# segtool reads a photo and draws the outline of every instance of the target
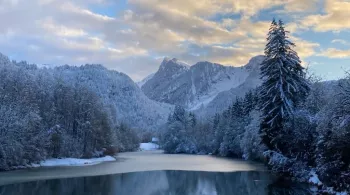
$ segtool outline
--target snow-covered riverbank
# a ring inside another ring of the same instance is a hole
[[[62,166],[78,166],[93,165],[98,164],[103,162],[107,162],[116,161],[116,160],[114,157],[110,156],[106,156],[104,157],[97,158],[85,159],[70,158],[56,159],[48,159],[43,161],[38,164],[33,164],[33,167],[43,167]]]
[[[160,148],[159,145],[152,143],[141,143],[140,146],[140,150],[143,151],[147,151],[158,150]]]
[[[95,165],[103,162],[107,162],[116,161],[115,157],[110,156],[106,156],[104,157],[96,158],[84,159],[72,158],[52,159],[48,159],[43,161],[38,164],[32,164],[33,167],[46,167],[65,166],[76,166]],[[158,150],[160,146],[154,143],[140,143],[140,150],[143,151],[149,151]]]
[[[53,158],[44,160],[38,163],[35,163],[29,164],[25,166],[18,166],[10,168],[13,170],[20,169],[32,168],[45,167],[51,167],[72,166],[83,166],[94,165],[105,162],[109,162],[116,161],[115,157],[109,156],[105,156],[103,157],[86,159],[72,158],[62,158],[56,159],[58,158]],[[140,143],[139,151],[150,151],[159,150],[159,145],[158,145],[154,143]]]
[[[107,162],[116,161],[115,157],[109,156],[104,156],[106,157],[94,158],[87,159],[69,158],[55,159],[55,158],[42,161],[38,164],[32,164],[32,167],[46,167],[65,166],[78,166],[95,165],[103,162]],[[160,146],[154,143],[140,143],[140,148],[138,148],[142,151],[151,151],[158,150]]]

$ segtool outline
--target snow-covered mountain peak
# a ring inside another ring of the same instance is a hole
[[[257,56],[256,56],[250,59],[248,63],[248,65],[247,63],[244,67],[248,70],[258,70],[262,61],[263,61],[265,57],[263,55],[259,55]]]
[[[164,69],[179,69],[181,70],[190,68],[188,67],[190,66],[186,63],[178,60],[179,59],[173,58],[165,57],[162,62],[159,69],[161,70]]]
[[[208,61],[200,61],[202,62],[198,62],[190,68],[193,71],[197,71],[216,72],[220,70],[226,71],[224,70],[227,69],[227,70],[231,68],[232,67],[226,67],[220,64],[213,63]]]
[[[204,66],[213,65],[213,63],[212,62],[204,61],[200,61],[202,62],[197,62],[197,63],[193,65],[193,67],[197,67]]]
[[[150,99],[175,105],[180,105],[190,110],[198,110],[204,106],[205,109],[208,105],[212,105],[210,110],[214,113],[222,111],[226,105],[233,101],[232,99],[240,95],[244,95],[247,91],[256,87],[260,83],[259,74],[260,70],[259,67],[264,57],[262,56],[256,56],[250,60],[248,64],[242,67],[225,66],[218,64],[206,61],[199,62],[191,66],[185,66],[176,59],[165,58],[156,74],[143,85],[141,89]],[[220,94],[220,99],[216,97]]]
[[[198,66],[210,64],[214,64],[214,63],[207,61],[199,61],[201,62],[197,62],[194,66]]]
[[[165,78],[169,77],[174,78],[183,73],[189,70],[189,66],[184,63],[180,61],[175,58],[172,59],[168,58],[164,58],[164,59],[160,66],[158,70],[155,74],[154,76],[158,78]]]
[[[171,60],[171,58],[169,57],[164,57],[163,62],[166,62]]]

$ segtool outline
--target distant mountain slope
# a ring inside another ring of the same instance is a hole
[[[165,123],[168,115],[172,109],[171,105],[166,104],[154,101],[149,99],[132,80],[132,79],[125,74],[115,71],[109,70],[100,65],[86,65],[79,67],[74,67],[64,66],[55,68],[55,74],[59,74],[64,75],[64,79],[69,80],[73,80],[78,79],[85,85],[100,96],[103,100],[106,106],[113,106],[116,110],[115,114],[118,121],[123,122],[134,128],[149,130],[156,130],[161,125]]]
[[[152,77],[156,74],[154,73],[151,74],[147,76],[147,77],[142,80],[138,82],[135,83],[141,88],[146,82],[152,78],[154,78]]]
[[[237,96],[243,95],[248,91],[256,87],[260,83],[259,78],[259,64],[263,61],[263,56],[258,56],[251,59],[247,65],[242,67],[237,67],[225,66],[209,62],[199,62],[192,66],[185,66],[176,59],[164,59],[159,69],[152,78],[146,81],[142,86],[142,90],[150,99],[175,105],[180,105],[190,110],[200,110],[208,115],[224,110],[233,100]]]
[[[189,70],[189,66],[184,65],[183,63],[179,63],[178,59],[171,59],[165,58],[161,64],[158,71],[154,75],[154,76],[145,83],[141,88],[146,95],[151,99],[162,102],[173,104],[182,103],[183,100],[188,98],[187,95],[187,88],[183,88],[182,84],[186,84],[188,81],[184,80],[188,78],[183,77],[183,73],[185,73]],[[179,90],[180,89],[185,89],[185,91]],[[179,98],[184,95],[186,97]],[[179,81],[176,83],[173,81]]]
[[[244,68],[248,75],[245,80],[241,84],[236,87],[234,87],[229,90],[220,92],[211,102],[197,110],[196,109],[196,113],[200,116],[213,116],[214,114],[223,112],[226,109],[234,102],[237,97],[242,97],[248,92],[253,89],[254,89],[261,84],[260,75],[260,71],[259,66],[262,61],[263,61],[264,57],[262,56],[258,56],[253,58],[252,58]]]
[[[174,107],[171,105],[159,102],[149,99],[133,81],[130,77],[125,74],[115,71],[106,69],[101,65],[84,65],[79,67],[66,65],[53,68],[39,68],[35,65],[29,65],[24,62],[14,63],[10,62],[8,58],[0,53],[0,66],[8,66],[17,67],[34,75],[44,75],[46,80],[56,80],[64,85],[68,85],[81,86],[88,89],[97,95],[101,100],[105,108],[111,112],[110,116],[113,116],[112,120],[117,121],[117,123],[125,123],[129,126],[136,129],[153,131],[158,129],[159,126],[165,123],[169,114]],[[46,82],[46,87],[50,87],[50,82]],[[76,94],[67,94],[73,96]]]

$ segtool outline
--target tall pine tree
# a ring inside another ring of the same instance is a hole
[[[284,134],[284,123],[292,118],[295,106],[302,100],[304,100],[310,89],[308,81],[305,78],[305,74],[304,69],[301,65],[301,61],[293,48],[295,44],[288,40],[288,31],[285,31],[284,24],[281,20],[277,23],[274,18],[271,25],[268,35],[265,51],[265,59],[261,65],[261,77],[263,81],[260,92],[262,116],[260,129],[263,143],[270,149],[273,150],[281,151],[283,145],[279,139]]]

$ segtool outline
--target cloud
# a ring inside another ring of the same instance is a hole
[[[234,0],[236,1],[228,0],[166,0],[168,1],[161,0],[129,0],[130,3],[137,6],[142,5],[142,7],[147,8],[156,7],[173,12],[180,12],[187,15],[193,15],[205,17],[211,16],[219,13],[223,14],[228,13],[236,13],[241,14],[245,17],[249,17],[257,14],[259,11],[273,7],[284,4],[286,2],[283,0],[252,0],[248,1],[244,0]]]
[[[50,33],[54,34],[58,36],[65,37],[74,37],[85,36],[88,34],[82,29],[71,28],[61,25],[57,24],[51,19],[53,18],[45,18],[47,19],[39,20],[38,23],[42,28]]]
[[[318,43],[308,41],[300,39],[300,38],[292,36],[291,39],[296,45],[295,49],[298,54],[301,58],[306,58],[317,54],[316,49],[320,47],[320,44]]]
[[[76,14],[74,15],[84,18],[88,18],[97,21],[112,21],[115,19],[108,16],[97,14],[87,9],[81,8],[74,4],[69,2],[66,2],[60,5],[60,7],[61,11],[70,14]]]
[[[261,52],[246,52],[246,49],[239,48],[232,46],[223,46],[211,45],[201,46],[193,44],[188,46],[188,50],[177,57],[189,63],[189,64],[193,64],[199,61],[208,61],[216,63],[219,63],[223,65],[236,66],[240,66],[244,65],[248,62],[250,58],[261,54]]]
[[[68,64],[100,63],[109,68],[124,72],[136,80],[141,78],[156,70],[160,63],[158,59],[164,56],[175,57],[191,63],[206,60],[227,65],[238,66],[246,64],[250,58],[263,53],[266,42],[266,36],[270,24],[269,17],[265,20],[259,19],[259,15],[265,12],[274,9],[284,10],[284,13],[296,13],[313,12],[316,0],[311,0],[307,2],[298,0],[202,0],[128,0],[125,10],[109,10],[109,15],[103,13],[117,1],[111,0],[0,0],[0,51],[4,52],[17,59],[25,59],[34,63],[55,65]],[[297,45],[296,49],[301,57],[305,58],[316,54],[319,44],[294,37],[303,26],[296,22],[288,24],[287,29],[291,31],[293,40]],[[98,6],[98,11],[94,10],[94,6]]]
[[[154,1],[132,0],[133,9],[138,13],[128,12],[126,19],[124,22],[134,27],[137,31],[143,31],[139,34],[151,32],[152,34],[164,31],[164,30],[168,29],[179,36],[183,37],[188,41],[195,42],[199,44],[205,44],[222,43],[235,40],[243,37],[245,35],[240,31],[230,31],[222,27],[217,23],[200,17],[195,15],[190,15],[173,7],[169,8],[171,5],[163,6],[163,4],[157,4],[158,1]]]
[[[278,10],[278,12],[283,13],[299,13],[297,14],[303,13],[307,13],[316,11],[318,6],[317,6],[319,1],[317,0],[287,0],[284,6],[284,9],[282,10]]]
[[[319,56],[323,56],[331,58],[350,58],[350,50],[342,50],[335,48],[328,48],[328,49],[320,53]]]
[[[307,27],[310,27],[319,32],[332,31],[337,31],[341,30],[348,29],[350,28],[350,11],[349,13],[350,7],[350,3],[349,1],[339,0],[326,0],[325,3],[325,14],[320,14],[312,15],[305,17],[301,23],[301,24]]]
[[[187,15],[194,15],[202,17],[206,17],[214,15],[219,13],[222,14],[233,13],[240,14],[246,19],[258,14],[260,11],[270,9],[279,6],[283,6],[285,12],[297,12],[314,11],[318,0],[307,0],[309,1],[301,0],[238,0],[175,0],[166,0],[168,1],[160,0],[129,0],[129,2],[135,5],[141,5],[144,7],[153,7],[157,6],[165,10],[180,12]]]
[[[147,50],[131,45],[121,45],[111,44],[103,38],[106,26],[112,25],[116,23],[115,18],[95,13],[86,8],[91,3],[107,3],[107,1],[95,0],[90,0],[86,1],[80,0],[75,0],[71,1],[65,0],[60,1],[56,0],[23,0],[11,1],[8,0],[4,1],[0,1],[0,11],[0,21],[2,24],[0,28],[0,41],[3,45],[2,52],[12,51],[10,55],[15,54],[21,54],[23,59],[27,59],[39,63],[52,63],[57,60],[55,64],[66,63],[72,64],[105,61],[104,59],[120,59],[132,56],[143,56],[147,54]],[[15,48],[11,49],[12,45],[17,45],[17,51]],[[35,52],[41,52],[41,55],[36,55]],[[112,60],[107,63],[114,64]]]
[[[330,42],[332,43],[339,43],[345,45],[349,45],[349,44],[346,40],[340,39],[335,39]]]
[[[283,5],[285,1],[281,0],[252,0],[248,1],[244,0],[238,0],[234,1],[226,0],[221,0],[220,3],[224,12],[233,13],[241,13],[243,18],[249,18],[257,14],[262,10],[268,9],[276,6]]]
[[[246,52],[246,49],[238,48],[230,46],[229,47],[219,46],[214,46],[206,48],[208,51],[208,55],[206,56],[206,60],[220,63],[224,65],[239,66],[246,64],[249,60],[251,58],[257,55],[262,54],[262,52]]]
[[[122,48],[124,49],[120,49],[110,48],[110,47],[106,49],[110,52],[110,57],[113,59],[117,59],[130,57],[135,56],[146,56],[148,53],[148,51],[144,49],[132,47]]]

